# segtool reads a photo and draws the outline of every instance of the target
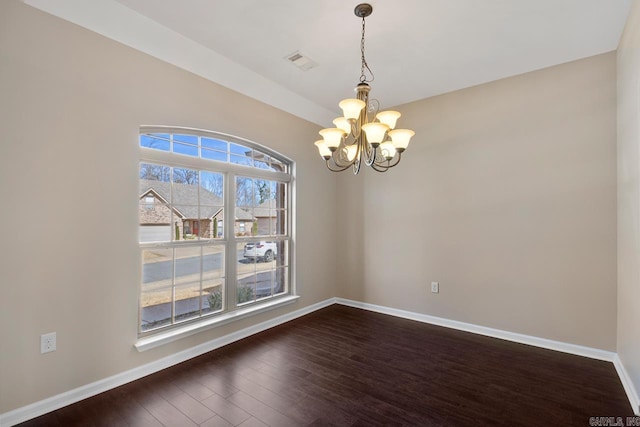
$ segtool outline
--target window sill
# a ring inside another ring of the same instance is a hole
[[[186,325],[182,327],[177,327],[165,332],[161,332],[155,335],[138,339],[134,347],[141,352],[160,346],[200,332],[236,321],[291,304],[298,300],[300,296],[291,295],[251,307],[243,308],[227,313],[199,322]]]

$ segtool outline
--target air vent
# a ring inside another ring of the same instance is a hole
[[[303,71],[307,71],[319,65],[311,59],[309,57],[298,51],[295,51],[284,58],[293,64]]]

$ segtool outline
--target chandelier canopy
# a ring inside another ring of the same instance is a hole
[[[324,129],[319,132],[323,139],[315,142],[320,154],[325,160],[328,169],[335,172],[340,172],[352,167],[354,175],[359,173],[362,163],[378,172],[384,172],[398,164],[411,139],[415,132],[408,129],[395,129],[397,120],[402,115],[396,111],[379,111],[379,101],[369,98],[370,87],[369,83],[373,81],[374,76],[365,59],[365,18],[371,14],[374,8],[369,4],[364,3],[356,6],[354,12],[356,16],[362,18],[362,31],[360,47],[361,53],[361,71],[360,80],[355,89],[356,97],[351,99],[344,99],[338,103],[344,115],[333,120],[334,127]]]

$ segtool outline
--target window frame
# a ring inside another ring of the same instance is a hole
[[[295,223],[295,162],[282,154],[262,145],[240,137],[208,130],[169,126],[140,126],[137,140],[139,151],[138,165],[146,163],[218,173],[224,175],[223,198],[224,207],[222,236],[194,241],[142,242],[138,240],[140,273],[138,297],[142,296],[142,252],[151,248],[176,248],[185,245],[196,245],[202,247],[214,244],[224,246],[224,291],[225,301],[222,312],[213,313],[144,331],[142,329],[142,303],[138,299],[138,340],[135,346],[141,351],[211,328],[291,303],[298,299],[295,281],[295,241],[294,237]],[[266,239],[276,242],[285,241],[288,246],[287,275],[288,291],[241,305],[237,303],[238,278],[236,269],[238,262],[237,250],[238,244],[261,241]],[[235,236],[236,177],[246,177],[261,180],[267,180],[285,184],[287,214],[284,235]],[[171,144],[168,151],[141,146],[141,135],[150,133],[176,135],[191,135],[222,140],[228,143],[228,153],[226,162],[200,157],[202,147],[198,145],[198,156],[192,156],[171,151]],[[231,163],[231,144],[238,144],[268,156],[286,167],[284,172],[252,166]]]

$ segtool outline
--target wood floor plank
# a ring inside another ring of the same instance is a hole
[[[294,419],[283,414],[266,404],[240,390],[239,392],[229,397],[229,401],[246,411],[256,418],[271,426],[301,426],[305,424],[303,421]]]
[[[238,425],[252,416],[250,414],[227,399],[215,394],[201,402],[225,420],[234,425]]]
[[[230,423],[223,418],[217,415],[208,420],[201,424],[199,425],[202,427],[233,427],[233,424]]]
[[[258,419],[253,417],[252,417],[247,420],[238,426],[241,427],[269,427],[269,424],[264,423]]]

